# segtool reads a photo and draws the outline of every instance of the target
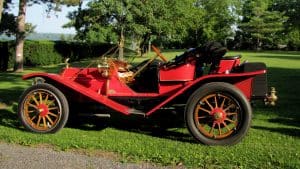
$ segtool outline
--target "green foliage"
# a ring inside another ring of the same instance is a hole
[[[87,8],[83,9],[80,5],[77,12],[76,10],[68,16],[72,21],[65,26],[70,27],[75,27],[78,33],[76,37],[81,40],[92,42],[117,42],[123,28],[125,36],[138,46],[146,45],[150,41],[162,47],[171,48],[181,48],[195,46],[202,44],[208,41],[219,41],[225,43],[234,39],[235,46],[239,46],[250,49],[259,48],[269,49],[288,44],[295,49],[300,48],[295,45],[296,39],[288,35],[295,34],[299,28],[299,11],[300,1],[294,0],[257,0],[253,1],[249,0],[244,1],[238,0],[184,0],[180,1],[168,0],[137,1],[131,0],[113,1],[111,0],[98,0],[89,2]]]
[[[9,13],[8,10],[8,4],[12,3],[11,2],[11,0],[5,0],[3,6],[2,16],[0,22],[0,34],[6,33],[4,34],[9,35],[15,32],[15,28],[16,24],[14,15]]]
[[[204,41],[204,42],[210,40],[223,41],[227,38],[232,38],[234,35],[234,30],[232,29],[232,25],[234,25],[238,20],[238,15],[240,11],[240,4],[238,0],[202,0],[198,1],[198,5],[205,10],[204,21],[203,25],[202,26],[202,37]]]
[[[183,38],[187,37],[190,29],[192,28],[195,30],[195,25],[201,24],[200,19],[203,13],[202,9],[197,9],[193,3],[195,1],[189,0],[177,1],[169,0],[167,1],[163,0],[141,1],[127,0],[121,1],[99,0],[88,3],[88,8],[84,9],[79,8],[79,10],[70,14],[69,17],[72,21],[66,26],[74,26],[78,32],[77,37],[82,40],[91,41],[97,40],[101,42],[105,41],[108,42],[116,40],[116,36],[119,36],[123,30],[126,37],[129,38],[134,37],[138,44],[142,43],[150,40],[150,36],[153,39],[162,39],[169,42],[179,42],[183,40]]]
[[[217,147],[204,146],[194,142],[194,140],[187,130],[181,127],[171,128],[164,130],[156,130],[151,127],[138,126],[130,128],[125,124],[126,120],[122,121],[116,127],[112,125],[102,126],[103,122],[110,119],[103,119],[93,123],[91,119],[82,123],[67,127],[58,133],[54,134],[35,134],[24,131],[17,119],[17,102],[19,97],[23,90],[29,86],[32,82],[20,80],[23,73],[0,73],[0,101],[3,105],[0,108],[0,141],[28,146],[50,145],[59,150],[66,151],[75,149],[88,154],[92,156],[98,152],[113,152],[119,155],[121,162],[140,162],[157,163],[161,165],[171,165],[169,168],[256,168],[300,168],[300,163],[299,159],[300,145],[299,139],[300,131],[299,121],[300,87],[294,87],[300,85],[299,77],[300,73],[299,66],[300,52],[232,52],[227,55],[242,54],[242,59],[257,62],[265,62],[268,66],[268,80],[270,85],[275,86],[278,92],[279,99],[276,107],[267,107],[257,102],[253,104],[254,117],[250,131],[243,141],[234,146],[226,147],[215,146]],[[38,71],[55,72],[59,72],[59,66],[55,65],[53,66],[30,68],[26,69],[24,73],[30,73]],[[163,54],[173,57],[182,51],[174,53],[167,52]],[[138,118],[134,123],[143,121]],[[180,164],[184,166],[175,166]],[[173,121],[169,119],[165,121]]]
[[[24,52],[24,65],[30,66],[43,65],[50,65],[60,63],[66,58],[70,58],[72,62],[73,61],[85,58],[96,57],[100,56],[111,48],[113,46],[110,44],[104,44],[94,43],[90,44],[86,43],[66,42],[62,41],[25,41]],[[15,42],[0,42],[0,48],[1,54],[0,63],[4,65],[0,67],[0,69],[5,70],[8,68],[12,68],[14,63],[15,49]]]
[[[265,45],[271,45],[278,44],[277,40],[282,37],[282,32],[284,29],[284,25],[287,20],[287,17],[285,17],[283,12],[269,10],[270,5],[268,0],[260,0],[252,1],[248,0],[250,1],[246,1],[243,7],[244,15],[243,13],[244,18],[239,25],[242,34],[245,41],[247,41],[251,44],[257,49],[261,49]]]
[[[275,10],[280,11],[285,13],[285,17],[286,15],[288,17],[288,21],[286,23],[288,28],[300,28],[300,14],[299,16],[300,10],[300,1],[298,0],[273,0],[272,7]]]
[[[300,48],[300,29],[293,29],[295,30],[291,30],[288,34],[288,40],[290,48],[295,50],[299,50]]]
[[[287,42],[288,46],[289,44],[290,49],[297,50],[299,50],[300,48],[300,42],[299,44],[300,38],[299,34],[300,28],[300,14],[299,16],[300,10],[300,1],[298,0],[273,0],[272,7],[274,9],[283,12],[288,18],[287,22],[285,22],[285,27],[284,34],[288,36],[281,37]]]
[[[55,50],[55,44],[54,42],[44,41],[26,41],[24,47],[25,65],[48,65],[60,63],[62,62],[62,58],[60,54]]]

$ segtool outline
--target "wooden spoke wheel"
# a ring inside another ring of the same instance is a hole
[[[231,145],[236,143],[240,141],[244,136],[247,132],[250,126],[251,120],[251,113],[252,115],[251,107],[247,99],[236,87],[227,83],[215,82],[204,85],[194,92],[192,96],[189,99],[186,110],[186,120],[188,128],[192,135],[199,141],[205,144],[212,145]]]
[[[67,100],[63,94],[59,90],[53,86],[49,84],[44,83],[42,84],[37,84],[29,88],[25,91],[21,97],[19,104],[19,110],[18,114],[20,119],[23,126],[30,131],[40,133],[53,133],[59,130],[64,127],[68,118],[69,109]]]

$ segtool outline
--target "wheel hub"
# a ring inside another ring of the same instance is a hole
[[[224,121],[226,118],[226,114],[223,109],[219,108],[216,108],[212,110],[211,115],[213,117],[214,121],[219,123],[224,122]]]
[[[214,115],[214,119],[217,120],[222,119],[223,115],[221,112],[216,112]]]
[[[43,104],[39,104],[38,106],[38,110],[40,114],[40,116],[44,117],[48,114],[49,110],[47,105]]]

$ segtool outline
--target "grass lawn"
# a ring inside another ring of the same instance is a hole
[[[228,55],[242,54],[242,60],[247,60],[257,62],[265,62],[268,67],[268,82],[270,86],[275,86],[278,93],[279,99],[278,104],[274,107],[266,107],[262,104],[258,103],[253,106],[254,115],[251,129],[247,136],[239,144],[228,147],[213,147],[197,144],[185,128],[180,127],[176,128],[171,128],[160,133],[147,129],[113,127],[115,126],[98,127],[92,124],[72,127],[66,127],[56,134],[35,134],[24,131],[18,121],[16,113],[18,99],[24,89],[30,85],[31,81],[22,81],[21,76],[27,73],[37,71],[57,72],[62,65],[57,65],[45,67],[31,68],[25,68],[24,73],[0,73],[0,142],[7,142],[29,146],[44,145],[50,145],[60,150],[80,149],[89,152],[115,152],[119,157],[119,161],[148,162],[158,163],[158,165],[176,165],[180,164],[192,168],[300,168],[300,74],[300,52],[236,52],[232,51]],[[169,51],[164,53],[168,58],[180,53],[180,51]],[[84,62],[76,64],[86,64]]]

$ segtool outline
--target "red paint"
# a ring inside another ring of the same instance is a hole
[[[190,81],[194,79],[195,73],[195,65],[194,63],[192,64],[188,63],[169,69],[164,69],[163,67],[161,68],[159,73],[160,81]]]
[[[230,71],[231,71],[233,67],[238,66],[240,63],[240,59],[221,59],[220,63],[216,72],[219,74],[226,73],[230,73]]]
[[[37,106],[40,113],[40,116],[44,117],[47,116],[47,115],[49,111],[48,106],[44,104],[40,104]]]
[[[36,77],[42,77],[55,86],[58,84],[62,85],[74,91],[110,108],[123,114],[128,115],[134,112],[129,106],[117,102],[112,98],[124,98],[134,100],[141,98],[153,99],[162,98],[166,98],[145,113],[148,117],[150,115],[165,105],[191,88],[196,89],[202,84],[215,81],[222,82],[222,81],[231,83],[241,90],[248,99],[251,100],[251,93],[253,77],[266,73],[266,70],[262,70],[250,72],[232,73],[231,71],[234,67],[239,66],[240,62],[239,58],[235,58],[233,59],[227,59],[221,60],[218,69],[210,74],[199,77],[195,79],[195,74],[196,68],[195,61],[189,60],[180,65],[166,69],[164,66],[160,67],[158,75],[159,79],[157,93],[153,92],[147,93],[139,93],[130,88],[130,85],[125,83],[118,74],[118,66],[114,65],[108,69],[100,68],[64,68],[60,74],[40,73],[36,73],[28,74],[23,76],[23,80]],[[41,115],[47,115],[45,107],[41,104]],[[107,76],[105,76],[105,72],[107,72]]]
[[[214,117],[214,122],[219,123],[225,122],[223,121],[225,120],[227,116],[226,117],[226,112],[223,112],[225,111],[221,108],[214,108],[210,114],[210,115]]]

